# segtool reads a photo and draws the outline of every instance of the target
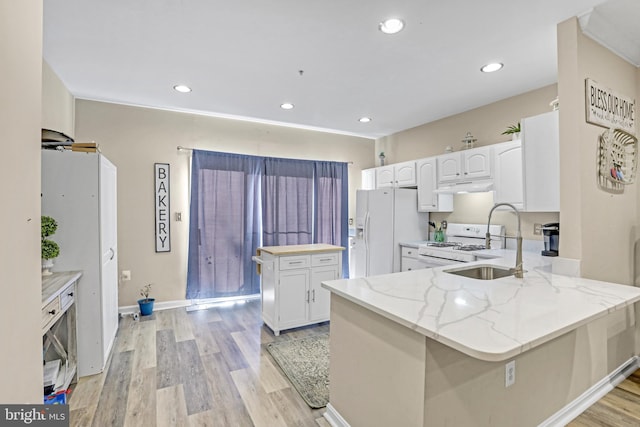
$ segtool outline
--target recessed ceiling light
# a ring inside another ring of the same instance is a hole
[[[279,106],[283,109],[288,110],[295,108],[293,107],[295,106],[291,103],[284,103]]]
[[[368,117],[361,117],[359,120],[359,122],[363,123],[367,123],[371,122],[372,119]]]
[[[394,34],[399,32],[404,28],[404,23],[401,19],[395,18],[391,18],[384,21],[379,24],[379,30],[386,34]]]
[[[501,63],[490,63],[481,67],[481,71],[487,73],[494,72],[499,70],[505,66]]]
[[[189,87],[185,85],[176,85],[172,88],[177,91],[183,93],[188,93],[192,91],[193,90]]]

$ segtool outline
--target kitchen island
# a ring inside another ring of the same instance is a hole
[[[325,416],[335,425],[368,426],[467,426],[533,426],[542,423],[637,354],[634,303],[640,300],[640,288],[554,274],[552,260],[532,253],[524,253],[524,279],[512,277],[483,281],[446,273],[452,266],[346,280],[325,281],[322,286],[331,291],[330,402]],[[497,259],[486,259],[469,264],[513,266],[515,257],[512,251],[502,250]]]
[[[261,275],[262,318],[265,324],[271,328],[277,337],[282,330],[329,321],[330,293],[321,287],[321,282],[342,277],[342,252],[344,247],[327,244],[305,244],[300,245],[268,246],[258,248],[257,255],[253,259],[258,265],[258,271]]]

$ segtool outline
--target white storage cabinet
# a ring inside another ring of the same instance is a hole
[[[42,150],[42,215],[52,216],[58,222],[58,228],[53,238],[60,246],[60,254],[54,261],[53,271],[82,271],[82,276],[77,285],[76,308],[78,377],[100,373],[104,370],[115,339],[118,326],[118,276],[116,168],[107,158],[98,153],[91,153],[49,150]]]
[[[437,169],[438,183],[450,184],[459,181],[465,181],[485,179],[490,179],[492,176],[492,146],[487,146],[443,155],[437,157]]]
[[[520,140],[508,142],[494,145],[494,165],[495,169],[494,188],[494,203],[508,203],[512,204],[519,209],[524,209],[523,165],[522,152],[522,145]]]
[[[437,157],[431,157],[416,161],[417,184],[418,196],[418,212],[449,212],[453,211],[453,194],[436,193],[437,185]]]
[[[375,182],[376,174],[376,168],[371,168],[369,169],[362,170],[361,175],[361,189],[367,190],[371,190],[376,188],[376,180]]]
[[[404,162],[375,168],[375,175],[376,188],[405,187],[416,187],[416,165],[415,161]]]
[[[273,331],[276,336],[283,330],[328,321],[330,313],[330,292],[321,287],[321,282],[341,278],[342,272],[342,250],[307,254],[277,255],[262,251],[260,258],[262,281],[262,314],[263,320]]]
[[[408,271],[428,268],[427,265],[419,260],[418,249],[413,247],[401,245],[401,271]]]

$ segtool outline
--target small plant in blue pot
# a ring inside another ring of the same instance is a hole
[[[140,310],[140,314],[143,316],[152,315],[155,298],[151,298],[149,297],[152,284],[146,284],[140,291],[140,295],[145,297],[137,301],[139,305]]]

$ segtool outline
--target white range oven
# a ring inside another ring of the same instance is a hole
[[[467,224],[449,223],[446,232],[447,238],[445,242],[436,242],[432,241],[419,245],[418,250],[418,259],[423,268],[428,268],[452,265],[475,261],[477,256],[472,253],[475,251],[485,249],[485,236],[487,229],[487,225],[477,224]],[[505,247],[505,229],[503,225],[491,225],[488,230],[491,235],[491,249],[500,249]]]

